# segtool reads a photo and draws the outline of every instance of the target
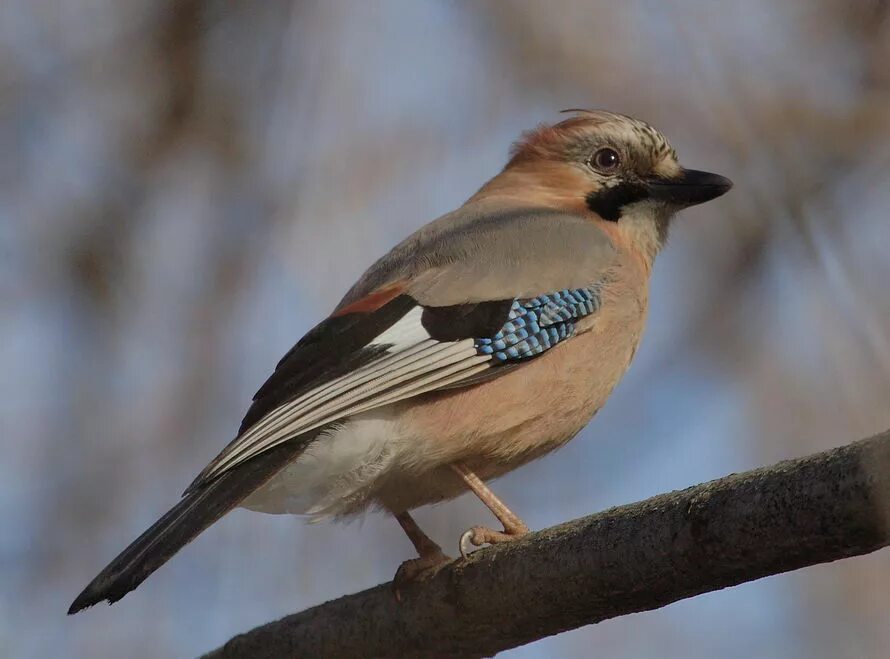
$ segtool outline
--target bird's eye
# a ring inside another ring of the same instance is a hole
[[[598,171],[605,173],[610,173],[615,171],[620,165],[620,157],[617,151],[611,148],[606,147],[598,150],[592,155],[588,164]]]

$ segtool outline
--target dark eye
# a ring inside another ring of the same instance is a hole
[[[589,163],[595,170],[605,173],[609,173],[614,171],[620,166],[620,157],[617,151],[611,148],[606,147],[598,150],[591,156]]]

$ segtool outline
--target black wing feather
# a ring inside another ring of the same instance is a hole
[[[438,307],[425,307],[421,319],[422,325],[432,338],[439,341],[456,341],[468,338],[479,338],[492,336],[502,328],[507,319],[514,299],[477,303],[470,303]]]
[[[320,428],[292,439],[252,459],[187,495],[111,562],[76,598],[67,613],[72,614],[103,600],[113,603],[134,589],[190,541],[275,475],[282,467],[292,461],[325,428]]]
[[[273,373],[256,393],[239,429],[239,435],[272,410],[313,388],[360,367],[375,359],[386,348],[381,346],[367,347],[372,340],[397,322],[416,306],[416,302],[408,295],[400,295],[372,313],[355,313],[331,317],[320,323],[311,330],[280,360]]]

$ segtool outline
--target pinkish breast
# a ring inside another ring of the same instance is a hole
[[[637,348],[645,322],[647,295],[646,278],[639,279],[641,285],[631,286],[620,277],[604,291],[603,306],[578,328],[578,335],[528,363],[496,379],[465,389],[433,394],[401,403],[391,413],[399,418],[401,431],[392,466],[373,489],[372,497],[382,506],[396,512],[459,495],[465,489],[446,466],[454,461],[463,461],[483,479],[495,478],[563,445],[580,431],[605,402],[626,371]]]

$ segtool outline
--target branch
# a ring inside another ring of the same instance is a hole
[[[241,657],[481,657],[578,627],[630,613],[654,609],[688,597],[807,566],[871,552],[890,544],[890,439],[889,432],[809,457],[735,475],[609,510],[534,533],[518,541],[477,551],[467,561],[453,561],[428,582],[413,585],[397,604],[387,584],[341,598],[238,635],[205,659]]]

